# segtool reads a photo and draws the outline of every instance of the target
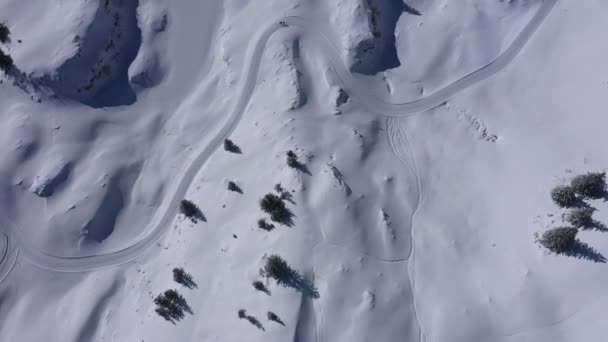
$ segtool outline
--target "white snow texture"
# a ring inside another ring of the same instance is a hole
[[[537,240],[548,229],[566,225],[566,210],[552,203],[550,189],[586,172],[601,172],[608,167],[605,103],[608,90],[607,2],[598,0],[265,0],[0,0],[0,22],[10,33],[0,49],[14,64],[0,67],[0,188],[0,341],[31,342],[145,341],[384,342],[584,342],[607,341],[607,307],[608,197],[584,201],[594,209],[594,229],[580,229],[572,252],[558,255],[543,248]],[[173,317],[158,315],[156,297],[173,288],[188,302]],[[263,270],[273,254],[282,257],[292,270],[275,279]],[[265,213],[259,201],[269,192],[281,197],[287,210]],[[193,217],[186,217],[180,205],[187,198],[200,209]],[[193,283],[174,281],[173,268],[184,268]],[[238,148],[225,150],[225,139],[230,139]]]

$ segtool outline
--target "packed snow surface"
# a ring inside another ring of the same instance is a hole
[[[603,341],[608,331],[605,296],[608,210],[603,199],[592,200],[596,229],[580,230],[578,252],[569,256],[550,253],[537,243],[537,235],[563,224],[566,211],[555,206],[549,194],[554,186],[567,183],[575,174],[606,169],[604,98],[608,89],[607,49],[603,44],[608,3],[595,0],[574,3],[566,0],[327,0],[253,1],[83,0],[0,0],[0,21],[10,29],[10,41],[0,46],[14,61],[14,67],[0,72],[1,146],[3,157],[0,167],[0,341],[372,341],[470,342],[475,341]],[[168,289],[177,289],[188,303],[183,315],[168,321],[157,314],[154,298]],[[260,272],[272,255],[280,255],[294,271],[279,283]],[[287,208],[275,222],[260,207],[260,199],[270,192],[282,197]],[[201,210],[191,219],[180,213],[181,200],[189,199]],[[182,268],[193,277],[187,287],[173,281],[173,268]],[[258,228],[260,218],[273,227]],[[237,147],[225,149],[225,138]],[[252,285],[260,280],[263,290]]]

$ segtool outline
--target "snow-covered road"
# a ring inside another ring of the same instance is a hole
[[[364,84],[356,79],[342,61],[335,44],[320,30],[311,30],[312,25],[303,17],[288,17],[275,21],[259,33],[247,50],[246,59],[248,66],[243,72],[244,76],[236,103],[223,127],[209,144],[200,148],[196,153],[194,158],[179,176],[180,181],[174,190],[171,198],[152,221],[153,228],[145,230],[148,234],[133,245],[118,251],[105,254],[74,257],[64,257],[45,253],[24,243],[18,236],[19,230],[14,227],[9,228],[4,250],[0,250],[4,256],[0,265],[0,282],[10,271],[17,255],[42,268],[65,272],[76,272],[93,270],[122,264],[133,260],[147,251],[164,236],[176,214],[179,203],[184,196],[198,170],[206,163],[222,142],[237,126],[257,84],[259,68],[268,40],[278,31],[283,29],[298,30],[303,34],[312,36],[319,45],[345,89],[357,104],[369,111],[384,116],[407,116],[423,112],[442,104],[459,93],[488,79],[509,66],[534,34],[559,0],[545,0],[533,18],[516,37],[508,48],[490,63],[474,71],[434,93],[419,100],[403,103],[393,103],[371,95]]]

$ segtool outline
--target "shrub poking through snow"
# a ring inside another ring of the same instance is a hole
[[[247,315],[246,316],[246,311],[245,309],[241,309],[239,310],[238,311],[238,315],[239,319],[244,319]]]
[[[247,315],[246,311],[245,309],[242,309],[238,310],[238,315],[239,319],[245,319],[255,326],[259,329],[261,330],[265,330],[261,323],[260,323],[258,319],[250,315]]]
[[[177,290],[173,289],[169,289],[164,292],[164,294],[159,296],[160,298],[164,297],[165,299],[169,301],[177,304],[178,306],[183,307],[187,306],[186,300],[183,297]]]
[[[563,208],[571,207],[575,206],[578,202],[575,192],[573,188],[569,186],[559,185],[554,188],[551,192],[551,197],[555,204]]]
[[[289,167],[296,169],[300,168],[301,166],[300,162],[299,162],[296,154],[291,150],[290,149],[287,153],[287,163]]]
[[[247,315],[246,318],[250,323],[259,329],[265,331],[265,329],[259,320],[253,316],[249,315]]]
[[[199,211],[199,208],[191,201],[186,199],[182,200],[182,201],[180,205],[180,212],[186,216],[186,217],[191,218],[196,217]]]
[[[197,286],[192,277],[189,273],[188,273],[182,268],[174,268],[173,271],[173,277],[174,281],[186,287],[191,289],[197,287]]]
[[[242,193],[242,189],[233,181],[229,181],[228,183],[228,187],[227,187],[229,191],[238,192],[238,193]]]
[[[5,23],[0,22],[0,43],[5,44],[10,43],[10,31],[8,27],[7,27]]]
[[[13,67],[13,62],[12,58],[8,55],[4,53],[4,51],[0,49],[0,70],[1,70],[6,73],[7,72]]]
[[[585,198],[593,199],[597,199],[603,197],[606,191],[606,184],[605,180],[606,172],[600,173],[589,173],[577,176],[573,178],[571,182],[571,186],[574,192]]]
[[[568,227],[558,227],[547,231],[543,234],[539,241],[541,245],[553,252],[558,253],[565,253],[571,250],[571,248],[575,245],[576,237],[578,231],[576,228]]]
[[[278,319],[278,316],[274,313],[270,311],[267,314],[267,318],[270,320],[274,320]]]
[[[280,324],[284,326],[285,325],[284,323],[274,312],[268,311],[267,316],[268,320],[273,321]]]
[[[288,217],[290,213],[283,199],[276,195],[271,193],[267,193],[260,201],[260,206],[262,210],[270,215],[272,221],[279,222],[283,222],[287,216]]]
[[[273,224],[269,223],[264,219],[263,218],[258,220],[258,228],[268,231],[272,231],[275,227]]]
[[[273,254],[268,257],[265,265],[263,271],[266,276],[274,279],[278,282],[284,281],[287,277],[288,278],[295,272],[287,263],[282,257]]]
[[[570,211],[566,216],[566,221],[576,228],[590,228],[593,224],[593,220],[592,216],[595,209],[593,208],[586,207],[582,208],[575,208]]]
[[[224,142],[224,149],[229,152],[236,153],[240,153],[241,151],[239,147],[232,141],[229,139],[225,139]]]
[[[270,292],[263,282],[259,281],[254,281],[253,283],[252,281],[252,286],[258,291],[263,292],[269,295],[270,295]]]
[[[158,295],[154,300],[154,302],[157,306],[155,311],[162,317],[169,321],[173,322],[181,320],[185,316],[184,311],[191,313],[192,312],[185,299],[175,290],[171,289],[166,291],[162,294]]]

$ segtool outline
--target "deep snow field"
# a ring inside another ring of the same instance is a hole
[[[383,0],[77,0],[0,0],[0,19],[11,31],[11,41],[0,48],[14,58],[14,69],[0,73],[0,188],[0,341],[106,341],[449,342],[602,342],[608,335],[608,265],[608,236],[605,228],[580,231],[578,238],[588,250],[574,257],[551,253],[537,243],[535,235],[565,223],[549,192],[578,173],[603,171],[608,165],[605,102],[608,91],[607,1],[596,0]],[[258,228],[257,221],[267,217],[258,201],[278,184],[292,195],[287,205],[293,216],[269,232]],[[155,314],[154,297],[168,289],[178,289],[192,310],[173,323]],[[301,276],[286,287],[260,275],[270,254],[281,255]],[[178,209],[184,197],[195,203],[203,213],[198,220],[187,219]],[[197,284],[190,289],[173,281],[173,268],[183,266]],[[602,199],[592,202],[595,220],[608,224],[608,204]],[[286,153],[292,149],[303,167],[288,167]],[[225,137],[239,145],[240,154],[223,150]],[[238,315],[240,308],[259,320],[258,328]],[[251,282],[262,280],[269,292],[256,291]],[[269,310],[277,314],[282,324],[266,319]],[[227,190],[230,180],[240,186],[241,192]]]

